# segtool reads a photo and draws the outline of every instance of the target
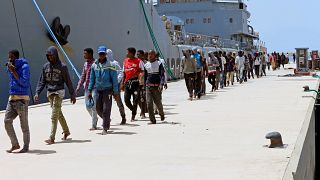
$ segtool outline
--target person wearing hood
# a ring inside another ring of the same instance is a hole
[[[7,68],[7,72],[9,76],[9,98],[5,114],[4,122],[6,131],[11,141],[12,146],[11,149],[7,150],[8,153],[11,153],[16,150],[21,149],[13,126],[13,120],[19,115],[22,130],[23,134],[23,138],[24,144],[23,149],[20,150],[19,153],[25,153],[29,151],[30,138],[30,134],[28,122],[28,105],[29,101],[30,75],[30,71],[29,66],[27,60],[23,59],[24,58],[19,58],[19,50],[13,50],[9,52],[9,62],[6,64]]]
[[[90,100],[88,97],[89,94],[88,89],[89,84],[90,80],[90,76],[91,68],[95,60],[93,57],[93,49],[91,48],[87,48],[83,50],[84,54],[84,57],[85,61],[82,72],[81,77],[81,78],[78,83],[76,90],[76,94],[79,94],[80,91],[83,86],[84,85],[86,108],[92,119],[92,127],[88,130],[93,131],[98,129],[97,126],[98,119],[96,110],[96,106],[94,104],[90,104]],[[94,99],[96,99],[96,91],[94,90],[92,94]]]
[[[117,72],[118,83],[119,87],[122,80],[123,76],[123,70],[119,64],[119,62],[114,59],[113,55],[113,51],[111,49],[107,49],[107,60],[111,62],[115,67]],[[126,123],[126,116],[123,102],[122,101],[120,94],[120,88],[119,90],[119,94],[113,94],[115,100],[119,109],[120,114],[122,118],[121,125],[127,124]]]
[[[103,130],[101,135],[107,135],[108,131],[110,127],[111,118],[110,120],[112,104],[112,95],[119,102],[120,94],[119,87],[118,76],[115,65],[111,61],[107,59],[107,48],[104,46],[99,46],[98,49],[99,59],[92,65],[91,70],[90,77],[90,81],[88,89],[89,93],[89,98],[92,99],[92,94],[94,87],[97,91],[96,106],[97,112],[99,116],[103,119]]]
[[[183,72],[184,76],[186,85],[189,95],[189,100],[193,101],[194,85],[197,69],[197,61],[193,58],[191,56],[191,50],[183,50],[183,57],[181,61],[181,75]]]
[[[47,96],[49,100],[52,110],[51,121],[52,119],[51,133],[49,139],[44,141],[49,145],[54,144],[55,142],[55,137],[57,129],[58,120],[62,128],[64,136],[63,136],[62,140],[67,140],[67,138],[70,134],[69,128],[66,121],[61,109],[63,99],[65,95],[65,83],[68,88],[71,99],[71,103],[74,104],[76,103],[76,98],[74,89],[69,73],[67,66],[59,59],[58,51],[57,51],[56,47],[52,46],[47,49],[46,55],[48,62],[43,66],[39,81],[36,89],[36,93],[34,97],[35,102],[39,102],[39,96],[45,87],[47,90]]]

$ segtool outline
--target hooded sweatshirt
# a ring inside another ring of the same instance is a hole
[[[39,81],[36,90],[36,95],[39,95],[46,86],[47,91],[48,91],[47,95],[55,94],[59,94],[60,98],[64,96],[64,84],[66,84],[69,90],[69,92],[70,96],[74,97],[76,95],[75,94],[72,82],[70,78],[70,77],[67,66],[63,63],[61,62],[59,58],[57,49],[53,46],[52,46],[48,48],[47,53],[47,61],[48,59],[48,55],[53,55],[55,59],[55,63],[49,62],[48,62],[43,66]]]
[[[108,61],[110,61],[116,68],[117,73],[118,77],[118,82],[119,84],[122,80],[123,76],[123,70],[119,64],[119,62],[114,59],[112,50],[110,49],[108,49],[107,52],[107,57]]]
[[[22,59],[16,59],[13,65],[15,66],[15,69],[19,77],[19,80],[15,79],[12,73],[8,70],[7,71],[7,72],[9,76],[9,93],[12,97],[13,95],[24,96],[28,96],[29,94],[29,89],[30,75],[30,71],[28,63],[26,59],[20,58]]]
[[[185,57],[184,55],[181,62],[182,72],[182,73],[189,74],[196,73],[197,71],[197,62],[195,58],[194,60],[194,58],[189,55],[191,54],[186,53]]]

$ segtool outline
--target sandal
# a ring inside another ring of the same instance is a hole
[[[67,137],[71,135],[68,131],[67,133],[65,132],[61,133],[65,135],[63,136],[62,140],[67,140]]]

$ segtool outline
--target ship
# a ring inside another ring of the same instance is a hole
[[[47,48],[53,45],[58,47],[63,62],[68,65],[72,80],[76,84],[84,62],[82,53],[84,48],[90,47],[95,49],[100,45],[105,45],[113,51],[116,58],[120,63],[124,58],[128,47],[146,50],[154,49],[159,52],[165,61],[169,80],[180,79],[180,61],[182,57],[181,49],[201,48],[205,53],[211,50],[238,51],[236,50],[256,51],[260,50],[250,41],[258,37],[253,30],[249,31],[247,23],[247,16],[242,19],[239,25],[245,27],[243,31],[234,30],[233,37],[241,39],[224,40],[225,36],[221,36],[217,30],[212,30],[215,34],[192,30],[188,25],[190,20],[175,15],[165,14],[164,1],[137,0],[133,1],[123,0],[119,1],[113,0],[106,1],[102,0],[83,1],[71,0],[66,1],[60,0],[53,1],[47,0],[40,1],[32,0],[25,1],[21,0],[3,0],[0,7],[0,40],[0,56],[4,65],[7,61],[8,52],[13,49],[18,49],[23,57],[29,61],[31,74],[30,91],[30,96],[34,95],[35,88],[41,72],[42,66],[47,61],[45,54]],[[203,3],[211,3],[212,7],[222,10],[212,15],[212,22],[222,14],[226,12],[239,12],[239,6],[245,6],[243,2],[236,1],[224,2],[213,1],[199,2],[199,8],[203,7]],[[6,105],[6,99],[8,95],[8,80],[5,66],[0,72],[1,81],[0,88],[0,98],[4,100],[0,104],[0,109],[4,109]],[[234,11],[227,11],[223,8],[229,5]],[[43,94],[40,102],[46,102],[46,98]],[[183,3],[193,6],[195,2]],[[248,14],[248,10],[244,9],[240,11]],[[243,37],[252,38],[245,42]],[[241,20],[235,19],[234,24]],[[220,32],[224,31],[223,27]]]

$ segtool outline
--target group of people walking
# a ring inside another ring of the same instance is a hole
[[[84,88],[85,104],[86,108],[91,117],[91,126],[90,131],[99,130],[98,125],[98,116],[103,120],[102,127],[102,135],[107,135],[110,128],[112,103],[113,98],[117,104],[122,119],[120,124],[125,125],[127,121],[124,104],[130,109],[131,113],[131,121],[135,121],[137,113],[138,107],[140,107],[140,117],[145,118],[147,113],[149,114],[150,124],[156,124],[156,119],[155,114],[159,114],[161,121],[165,121],[165,116],[162,103],[162,91],[168,87],[164,60],[159,58],[159,54],[154,49],[147,52],[131,47],[127,49],[127,53],[122,66],[114,58],[112,50],[103,46],[97,47],[98,59],[94,59],[94,52],[92,48],[87,48],[83,50],[84,63],[80,79],[75,90],[72,83],[67,66],[59,59],[58,50],[53,45],[47,49],[45,56],[48,62],[44,64],[41,73],[36,89],[34,101],[39,103],[39,96],[45,87],[47,91],[46,95],[52,109],[51,120],[51,130],[49,138],[44,142],[49,145],[55,143],[58,121],[63,130],[63,135],[62,140],[66,140],[71,134],[66,120],[62,111],[62,103],[66,93],[65,84],[67,88],[72,105],[76,103],[76,97]],[[251,78],[259,78],[266,75],[266,69],[270,70],[270,65],[274,71],[288,62],[288,56],[274,52],[268,55],[263,52],[259,52],[252,54],[241,51],[237,53],[220,51],[208,52],[207,56],[199,49],[182,50],[183,56],[181,63],[181,73],[183,74],[189,95],[189,100],[199,99],[206,94],[206,77],[208,77],[208,81],[212,86],[211,90],[212,92],[234,84],[235,80],[241,84],[247,81]],[[30,68],[27,60],[20,57],[18,50],[12,50],[8,54],[7,72],[10,80],[9,95],[4,121],[6,131],[11,141],[12,147],[6,152],[11,153],[16,150],[21,149],[13,127],[13,122],[15,118],[19,116],[23,135],[24,147],[18,152],[23,153],[29,152],[30,136],[30,132],[28,122],[28,113],[30,81]],[[124,103],[119,92],[124,91]]]
[[[65,96],[65,84],[68,89],[72,105],[76,103],[76,97],[84,88],[85,102],[86,108],[92,119],[91,131],[98,130],[98,116],[103,120],[102,129],[102,135],[107,135],[110,128],[112,103],[112,98],[116,101],[122,119],[121,126],[127,123],[124,106],[120,94],[121,90],[124,91],[124,100],[125,104],[131,111],[131,121],[135,120],[137,112],[137,107],[140,106],[141,112],[141,118],[145,118],[145,113],[149,113],[150,124],[156,124],[155,114],[158,113],[163,122],[165,119],[162,102],[162,91],[167,88],[166,75],[163,60],[159,58],[159,54],[153,50],[146,52],[140,49],[137,53],[135,48],[128,48],[126,57],[123,63],[123,67],[114,59],[112,50],[100,45],[98,49],[98,59],[94,59],[94,52],[92,48],[87,48],[83,51],[85,62],[82,71],[81,77],[75,91],[72,83],[67,66],[59,59],[58,51],[55,46],[50,46],[45,54],[48,62],[43,66],[34,97],[34,102],[39,102],[39,96],[44,89],[48,89],[46,95],[49,101],[52,110],[51,119],[51,132],[49,138],[44,142],[49,145],[54,144],[58,121],[63,129],[63,135],[62,140],[66,140],[71,134],[66,120],[61,109],[63,100]],[[25,153],[29,151],[30,137],[30,132],[28,122],[28,112],[30,81],[30,68],[27,60],[19,57],[19,50],[13,50],[8,53],[9,60],[6,64],[10,82],[9,98],[4,119],[6,131],[11,141],[12,147],[6,152],[11,153],[21,148],[20,146],[13,127],[13,120],[19,116],[23,134],[24,146],[18,153]]]
[[[278,51],[278,53],[276,52],[272,52],[274,53],[268,54],[269,61],[271,65],[273,70],[281,69],[280,68],[280,67],[284,68],[284,65],[289,63],[289,53],[286,53],[286,54],[282,52],[281,55]],[[295,63],[296,57],[296,55],[294,54],[292,55],[293,59],[293,63]]]
[[[205,57],[203,52],[199,49],[198,50],[194,49],[183,50],[183,56],[181,64],[181,72],[184,76],[186,85],[189,95],[189,100],[200,99],[203,94],[204,96],[206,91],[205,78],[208,77],[208,82],[212,85],[211,92],[218,90],[219,88],[223,89],[223,88],[234,84],[235,80],[241,84],[251,78],[255,77],[259,78],[266,75],[266,69],[270,70],[270,64],[269,58],[267,54],[263,52],[259,52],[252,54],[246,54],[242,51],[240,51],[236,54],[235,52],[227,52],[219,51],[211,52],[213,51],[208,52],[207,58]]]

